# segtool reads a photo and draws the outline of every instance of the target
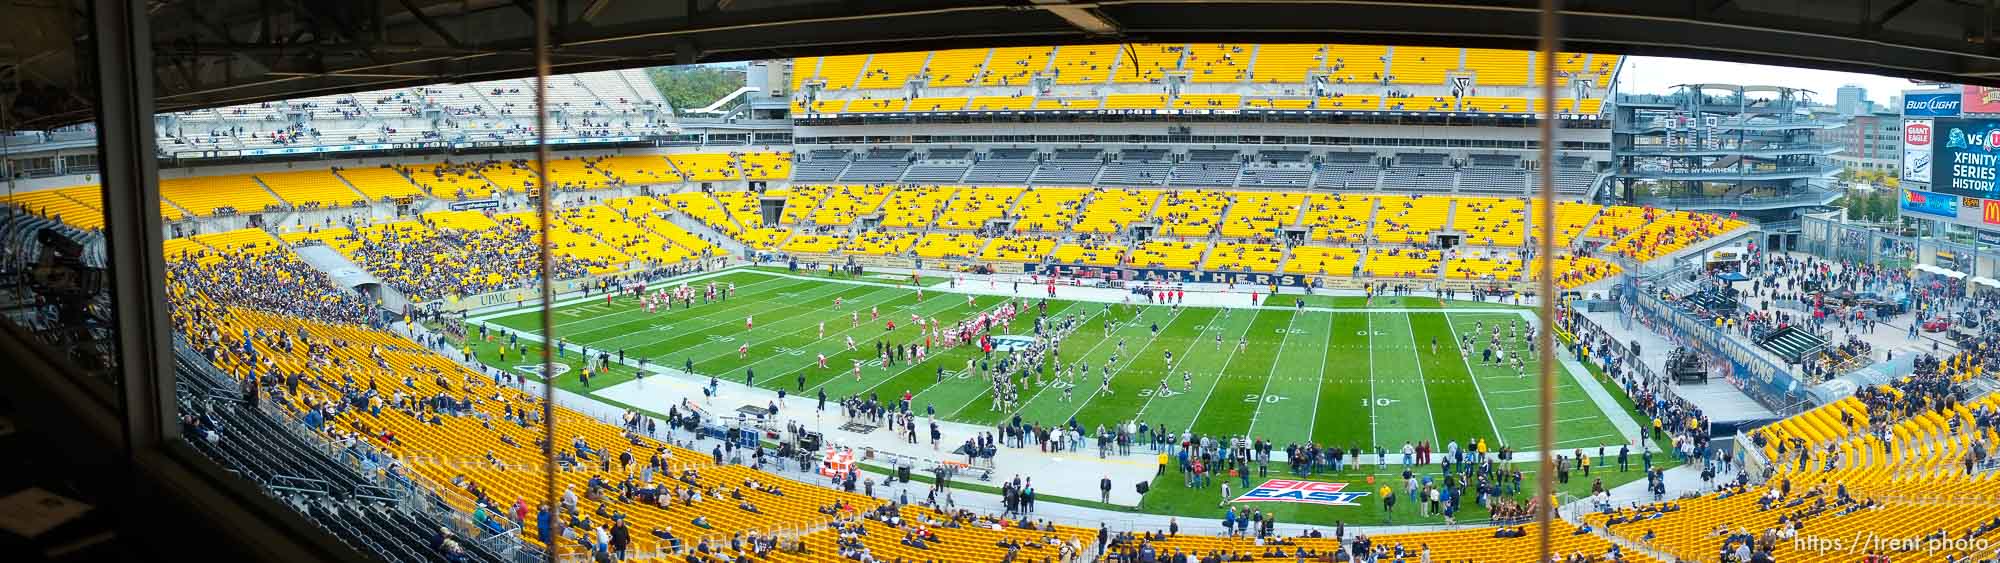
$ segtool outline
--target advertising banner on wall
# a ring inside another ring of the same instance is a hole
[[[1904,93],[1904,108],[1903,115],[1907,117],[1952,117],[1960,115],[1961,97],[1960,92],[1939,92],[1935,93]]]
[[[1905,189],[1901,199],[1900,208],[1905,212],[1909,212],[1954,218],[1958,217],[1959,198],[1957,196]]]
[[[1932,170],[1931,191],[1981,199],[2000,198],[2000,192],[1995,189],[1995,178],[2000,176],[2000,119],[1976,119],[1945,118],[1935,120],[1932,147]]]
[[[1932,175],[1932,142],[1934,123],[1931,119],[1909,119],[1904,121],[1904,144],[1901,177],[1904,181],[1922,182],[1929,183]]]
[[[2000,88],[1967,85],[1963,87],[1963,95],[1961,109],[1963,113],[1977,113],[1981,114],[2000,113]]]

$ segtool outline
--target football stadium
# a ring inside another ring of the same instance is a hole
[[[163,38],[132,52],[92,38],[90,72],[154,79],[120,99],[117,80],[65,98],[39,85],[3,93],[8,354],[24,363],[0,405],[0,449],[22,460],[0,502],[10,542],[36,562],[193,556],[224,560],[833,562],[1610,561],[2000,561],[2000,381],[1995,380],[2000,231],[2000,101],[1976,63],[1866,57],[1827,67],[1910,77],[1887,92],[1849,84],[1827,93],[1790,68],[1748,82],[1666,76],[1708,62],[1641,56],[1643,36],[1541,49],[1397,34],[1256,35],[1209,31],[1129,35],[1108,26],[1132,6],[1043,2],[855,16],[818,3],[778,24],[733,20],[780,9],[722,1],[660,28],[668,55],[624,55],[635,7],[606,0],[556,8],[552,35],[490,43],[477,29],[512,35],[544,2],[342,8],[294,5],[244,19],[171,0],[152,7]],[[827,23],[935,16],[920,40],[860,36]],[[1089,33],[1053,39],[959,31],[985,13],[994,29],[1033,29],[1023,13]],[[0,75],[43,81],[48,68],[5,43]],[[1819,61],[1804,38],[1748,57],[1760,63]],[[1470,13],[1419,25],[1421,7],[1381,7],[1378,16],[1442,31]],[[1932,21],[1931,2],[1904,2],[1868,18]],[[89,2],[88,22],[146,12]],[[1672,54],[1712,55],[1732,48],[1698,41]],[[288,40],[343,45],[287,55]],[[1578,13],[1581,38],[1612,25]],[[247,81],[226,71],[269,60]]]

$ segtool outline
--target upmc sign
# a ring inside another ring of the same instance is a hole
[[[1904,115],[1914,117],[1951,117],[1960,115],[1961,105],[1961,96],[1959,92],[1945,92],[1941,93],[1906,93],[1904,99]]]

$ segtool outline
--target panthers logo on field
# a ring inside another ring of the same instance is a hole
[[[544,366],[541,364],[529,364],[527,365],[516,365],[513,369],[532,375],[540,377],[543,376],[543,370]],[[559,363],[554,365],[556,378],[567,373],[572,369],[570,365]]]
[[[992,346],[996,352],[1005,352],[1020,349],[1025,349],[1034,343],[1035,339],[1029,336],[1013,335],[1000,335],[991,337]]]

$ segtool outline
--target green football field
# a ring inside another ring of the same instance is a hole
[[[1107,394],[1098,390],[1097,374],[1079,382],[1066,401],[1060,385],[1035,385],[1030,375],[1017,409],[993,410],[990,383],[976,374],[961,373],[977,348],[934,349],[926,362],[882,367],[875,359],[874,343],[922,341],[908,321],[912,313],[952,323],[998,306],[1008,297],[979,296],[969,305],[965,295],[927,289],[922,300],[907,282],[888,277],[837,279],[760,270],[733,270],[711,279],[738,287],[728,300],[649,314],[635,298],[575,300],[554,310],[556,335],[572,349],[562,354],[557,386],[584,393],[630,380],[635,368],[623,366],[583,383],[578,345],[678,369],[691,360],[695,372],[738,383],[753,371],[756,385],[803,395],[898,397],[909,391],[919,412],[930,406],[944,419],[989,426],[1019,414],[1025,422],[1061,423],[1073,417],[1088,427],[1134,420],[1207,435],[1250,435],[1284,443],[1307,442],[1399,451],[1403,442],[1481,439],[1525,450],[1537,448],[1534,363],[1522,379],[1511,366],[1481,366],[1476,349],[1469,362],[1459,354],[1458,335],[1525,317],[1525,309],[1475,303],[1442,304],[1430,298],[1379,298],[1371,305],[1356,297],[1278,295],[1263,308],[1170,307],[1050,300],[1049,315],[1078,315],[1082,326],[1059,347],[1065,363],[1083,359],[1095,371],[1125,343]],[[1559,368],[1557,449],[1586,448],[1623,442],[1609,414],[1583,392],[1578,377]],[[475,353],[489,365],[533,376],[540,369],[523,360],[518,346],[501,358],[504,336],[477,344]],[[542,321],[539,310],[474,318],[471,334],[483,323],[539,335]],[[1032,333],[1030,316],[1041,300],[1027,296],[1014,333]],[[1525,341],[1501,335],[1509,354],[1525,352]],[[855,360],[868,361],[858,382],[849,371]],[[1178,365],[1168,373],[1164,352],[1172,352]],[[828,369],[815,367],[816,354],[828,355]],[[851,327],[849,312],[859,309],[862,323]],[[1310,309],[1299,313],[1291,305],[1304,298]],[[745,316],[755,316],[755,329],[744,331]],[[852,336],[858,351],[846,352],[844,340]],[[882,321],[869,321],[869,308],[880,310]],[[1039,286],[1023,286],[1023,294],[1040,294]],[[899,327],[892,333],[881,322],[894,319]],[[1192,386],[1183,385],[1182,370],[1192,374]],[[749,355],[739,359],[738,347],[747,344]]]

